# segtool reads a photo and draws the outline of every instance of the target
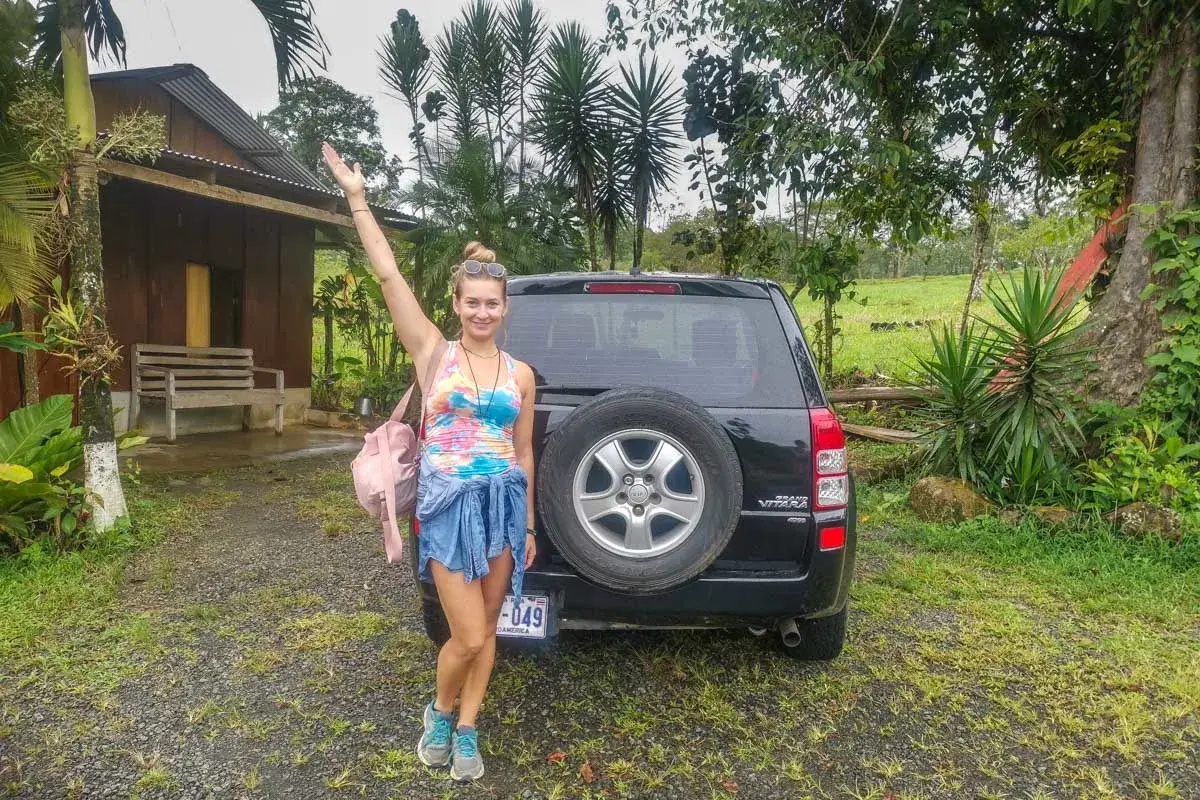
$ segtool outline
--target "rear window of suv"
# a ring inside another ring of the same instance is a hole
[[[617,294],[597,295],[514,295],[505,328],[504,349],[533,368],[538,385],[567,389],[604,389],[631,386],[646,386],[676,391],[707,407],[789,408],[804,405],[798,373],[783,329],[772,303],[766,299],[677,295]]]

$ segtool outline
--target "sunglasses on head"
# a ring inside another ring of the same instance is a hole
[[[501,264],[495,262],[485,263],[472,259],[462,262],[464,273],[468,275],[478,275],[485,271],[493,278],[503,278],[506,274],[506,268]]]

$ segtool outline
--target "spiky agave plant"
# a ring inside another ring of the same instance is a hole
[[[1076,414],[1076,399],[1072,392],[1086,370],[1090,350],[1082,343],[1081,306],[1066,294],[1059,294],[1062,271],[1045,278],[1040,270],[1026,268],[1020,275],[997,281],[987,291],[987,297],[1000,321],[983,320],[986,330],[984,338],[998,362],[996,376],[978,413],[990,436],[985,456],[1010,496],[1022,503],[1057,493],[1069,476],[1068,461],[1078,454],[1085,438]]]
[[[917,376],[911,383],[912,388],[930,392],[927,403],[916,414],[925,423],[921,441],[926,467],[935,473],[950,474],[976,485],[988,484],[987,468],[984,458],[987,431],[979,412],[987,396],[989,384],[994,373],[994,361],[990,346],[970,328],[966,336],[959,336],[951,326],[945,324],[940,334],[931,331],[933,356],[917,358]]]

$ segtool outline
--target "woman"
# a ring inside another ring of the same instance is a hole
[[[436,697],[424,710],[424,731],[416,750],[426,766],[450,765],[454,780],[475,780],[484,774],[475,725],[494,662],[498,616],[507,590],[520,597],[524,573],[535,557],[532,435],[534,383],[532,369],[499,350],[495,334],[507,310],[506,271],[493,252],[477,242],[469,243],[453,273],[453,307],[462,324],[461,339],[448,342],[420,309],[417,299],[398,270],[393,254],[366,203],[360,164],[350,169],[327,143],[322,146],[325,161],[348,201],[357,231],[382,290],[399,340],[414,362],[415,375],[425,378],[435,357],[439,362],[429,386],[421,386],[425,427],[418,484],[416,515],[419,526],[419,575],[435,584],[452,635],[438,656]],[[453,714],[458,701],[457,726]]]

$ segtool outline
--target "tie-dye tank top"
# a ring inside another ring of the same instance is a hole
[[[521,395],[515,376],[515,361],[506,353],[502,353],[505,376],[496,388],[480,386],[477,397],[475,383],[460,367],[458,341],[450,341],[446,351],[445,362],[430,388],[425,405],[425,427],[423,452],[430,465],[440,471],[459,477],[470,477],[505,472],[517,463],[513,442],[513,429],[521,407]]]

